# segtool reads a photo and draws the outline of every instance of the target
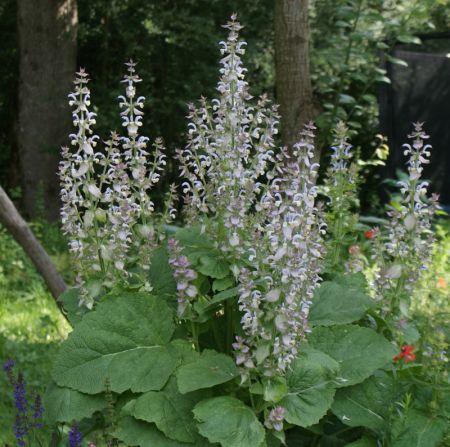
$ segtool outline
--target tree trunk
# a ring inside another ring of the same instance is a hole
[[[57,270],[47,253],[33,234],[27,224],[20,215],[15,207],[1,186],[0,188],[0,220],[12,234],[15,239],[24,250],[30,258],[39,272],[43,277],[49,288],[55,300],[63,293],[66,288],[65,282]],[[60,308],[60,304],[56,301],[58,305]]]
[[[313,101],[313,94],[310,75],[309,52],[309,42],[310,36],[308,12],[309,0],[275,0],[275,40],[276,62],[276,84],[277,100],[280,106],[281,122],[281,134],[283,144],[290,146],[298,141],[299,133],[305,123],[313,119],[315,115],[315,109]]]
[[[50,219],[57,219],[59,212],[59,190],[57,172],[60,146],[66,143],[71,125],[71,117],[67,99],[76,67],[76,35],[78,19],[76,0],[18,0],[17,18],[19,42],[19,100],[18,123],[18,144],[22,181],[23,204],[28,217],[35,217],[41,214]]]

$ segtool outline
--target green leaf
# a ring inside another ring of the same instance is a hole
[[[383,82],[389,84],[391,84],[391,80],[386,76],[380,76],[376,77],[376,79],[378,82]]]
[[[367,379],[362,383],[351,387],[340,389],[336,394],[332,407],[333,413],[345,424],[352,427],[356,427],[360,426],[369,428],[379,434],[385,433],[389,427],[389,416],[391,413],[391,407],[398,397],[400,393],[396,389],[393,379],[383,372]]]
[[[187,393],[198,389],[209,388],[228,381],[238,376],[238,371],[233,359],[225,354],[218,353],[212,350],[206,350],[201,353],[200,357],[197,361],[181,366],[177,372],[178,385],[181,393]]]
[[[193,411],[196,419],[199,421],[198,426],[200,434],[207,438],[211,442],[216,442],[220,443],[222,447],[259,447],[263,445],[265,438],[265,430],[252,410],[241,401],[232,397],[224,396],[210,399],[203,401],[196,405]]]
[[[408,67],[408,63],[405,61],[401,59],[391,56],[387,54],[386,56],[388,61],[393,64],[398,65],[405,66],[403,67]]]
[[[71,422],[75,420],[79,421],[84,418],[90,417],[94,412],[102,410],[107,405],[104,396],[100,395],[95,396],[83,394],[69,388],[63,388],[58,386],[52,382],[47,389],[43,398],[43,406],[45,409],[45,418],[51,426],[58,422]]]
[[[212,286],[212,290],[215,292],[219,291],[220,292],[228,289],[235,285],[235,281],[233,277],[229,276],[226,277],[222,279],[215,279],[213,282]]]
[[[155,425],[140,421],[138,421],[130,416],[126,416],[119,421],[118,428],[111,435],[129,446],[154,447],[177,447],[188,446],[191,444],[181,443],[170,439],[157,429]]]
[[[84,306],[79,306],[79,288],[69,288],[58,297],[58,301],[62,303],[63,308],[69,321],[73,325],[78,324],[81,320],[84,314],[89,310]]]
[[[323,327],[317,327],[313,329],[308,341],[312,347],[326,353],[340,364],[340,372],[337,378],[339,387],[350,386],[361,382],[371,375],[375,370],[381,368],[392,361],[397,352],[396,348],[383,337],[371,329],[362,327],[355,325],[339,325],[341,326]]]
[[[364,290],[354,285],[355,283],[350,280],[346,282],[341,279],[341,283],[335,282],[325,282],[316,290],[310,312],[310,324],[318,326],[329,326],[337,324],[345,324],[357,321],[363,317],[367,310],[375,305],[373,299],[364,292]]]
[[[285,397],[288,391],[287,385],[286,381],[284,377],[279,377],[275,376],[275,377],[263,380],[264,394],[264,400],[268,402],[276,402],[280,401],[284,397]]]
[[[360,439],[349,444],[345,444],[347,445],[344,447],[377,447],[377,442],[373,439],[368,437],[364,437]]]
[[[352,104],[355,102],[355,98],[352,96],[345,94],[340,94],[339,97],[339,102],[342,104]]]
[[[286,377],[288,388],[288,393],[286,397],[281,400],[280,405],[286,408],[286,419],[289,423],[303,427],[308,427],[316,423],[326,414],[332,403],[335,392],[335,388],[333,380],[339,369],[338,363],[324,353],[306,348],[294,362]]]
[[[237,287],[233,287],[235,288],[228,289],[221,292],[215,295],[214,295],[213,299],[209,301],[208,306],[209,308],[229,299],[237,296],[239,292],[239,288]]]
[[[192,415],[192,410],[197,403],[206,397],[204,392],[197,392],[185,394],[180,394],[177,387],[175,379],[173,377],[162,391],[153,391],[145,393],[137,399],[128,403],[122,411],[133,416],[138,419],[155,423],[158,429],[162,431],[166,436],[176,441],[192,443],[198,438],[197,428]]]
[[[154,252],[151,261],[150,268],[148,274],[150,283],[152,287],[152,294],[158,297],[173,298],[176,296],[176,282],[173,276],[173,272],[168,262],[169,256],[165,247],[159,247]]]
[[[367,292],[368,284],[367,286],[367,281],[364,275],[360,272],[356,273],[344,274],[337,274],[333,277],[333,281],[343,286],[351,289],[357,291],[364,293]]]
[[[52,373],[52,377],[58,385],[75,389],[88,394],[95,394],[105,390],[105,381],[109,380],[111,391],[119,393],[129,389],[134,392],[142,392],[161,389],[165,384],[177,365],[179,360],[175,350],[168,344],[175,328],[172,312],[165,302],[145,293],[129,293],[118,296],[112,296],[98,305],[94,311],[88,313],[64,342],[56,359]]]
[[[187,227],[178,230],[175,234],[175,238],[179,241],[183,249],[183,251],[192,263],[197,264],[199,263],[201,257],[209,257],[213,253],[215,254],[220,253],[213,243],[207,239],[206,235],[201,232],[201,227]]]
[[[193,346],[192,342],[182,339],[176,339],[171,342],[171,345],[175,350],[180,360],[181,365],[189,363],[195,362],[199,359],[200,353],[195,350]]]
[[[421,44],[421,40],[419,37],[410,35],[398,35],[397,37],[398,41],[399,41],[403,43],[411,43],[419,45]]]
[[[413,409],[409,409],[404,418],[397,418],[392,429],[394,434],[391,447],[439,447],[443,445],[442,441],[448,429],[448,420],[438,417],[427,415]]]
[[[286,436],[284,432],[271,431],[266,433],[266,446],[262,445],[265,447],[279,447],[283,445],[286,445]]]
[[[416,343],[420,338],[420,333],[414,324],[410,323],[408,323],[402,327],[401,330],[403,334],[404,340],[406,343],[411,344]]]
[[[228,262],[223,259],[219,256],[214,257],[210,256],[202,256],[200,259],[200,263],[197,267],[199,272],[206,276],[213,278],[219,279],[223,279],[227,277],[230,273],[230,268]]]
[[[197,269],[201,274],[217,279],[223,279],[230,274],[230,268],[228,263],[224,258],[223,253],[210,242],[202,232],[200,227],[180,229],[175,235],[176,239],[180,241],[180,243],[183,248],[183,253],[187,256],[191,263],[195,265]]]

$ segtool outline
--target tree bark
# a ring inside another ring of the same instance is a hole
[[[27,217],[36,217],[42,210],[45,217],[53,220],[58,217],[60,204],[57,171],[60,146],[66,143],[71,125],[71,117],[67,102],[67,97],[76,68],[76,35],[78,19],[76,0],[18,0],[17,18],[19,43],[19,79],[18,144],[22,181],[23,204]]]
[[[302,129],[303,125],[314,118],[315,112],[310,74],[309,51],[310,34],[308,12],[309,0],[275,0],[275,41],[276,63],[276,86],[277,100],[280,106],[281,122],[281,135],[283,144],[289,146],[298,141],[299,133]]]
[[[47,285],[55,300],[63,293],[66,288],[66,284],[54,265],[47,253],[33,234],[27,224],[21,216],[1,186],[0,186],[0,220],[12,234],[15,239],[31,259],[39,272],[43,277]],[[59,308],[61,306],[57,301]]]

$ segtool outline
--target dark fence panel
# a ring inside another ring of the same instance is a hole
[[[405,158],[403,154],[402,144],[406,141],[406,135],[410,133],[412,127],[411,123],[416,121],[425,122],[425,131],[431,135],[430,142],[433,146],[431,164],[425,168],[424,177],[431,181],[431,190],[440,194],[443,206],[450,206],[450,34],[422,36],[423,45],[397,45],[391,55],[408,63],[407,67],[386,62],[386,68],[392,84],[383,86],[380,92],[380,131],[388,137],[388,141],[391,151],[391,156],[384,172],[385,178],[394,178],[396,169],[404,169]]]

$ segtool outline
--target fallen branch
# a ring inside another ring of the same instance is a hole
[[[45,281],[58,306],[61,307],[57,299],[65,290],[67,286],[55,266],[51,259],[34,235],[25,221],[21,216],[8,196],[0,185],[0,220],[11,233],[15,239],[28,255]]]

